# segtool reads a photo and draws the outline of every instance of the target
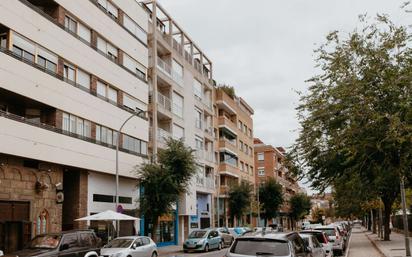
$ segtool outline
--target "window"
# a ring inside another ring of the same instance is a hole
[[[118,9],[113,4],[106,0],[97,0],[98,4],[111,16],[116,19],[117,19],[118,15]]]
[[[77,76],[76,81],[77,83],[85,88],[90,89],[90,74],[87,73],[79,69],[77,69]]]
[[[142,65],[131,57],[125,53],[123,55],[123,66],[129,70],[142,80],[146,80],[146,71],[147,69]]]
[[[43,210],[39,215],[37,218],[36,225],[36,235],[45,234],[49,231],[47,231],[48,225],[48,214],[47,210]]]
[[[247,131],[247,127],[244,123],[243,127],[243,131],[246,135]]]
[[[176,115],[181,118],[183,118],[183,97],[178,94],[174,92],[173,91],[172,100],[173,106],[172,108],[172,112]]]
[[[86,247],[93,247],[95,244],[96,243],[95,238],[92,233],[80,233],[80,242],[81,246]]]
[[[37,52],[37,63],[44,68],[50,71],[55,73],[57,70],[57,62],[58,57],[47,50],[41,47],[38,47]]]
[[[65,28],[69,31],[75,34],[77,34],[77,22],[72,18],[66,15],[65,18]]]
[[[246,169],[245,172],[249,173],[249,165],[247,164],[245,164]]]
[[[78,23],[78,35],[83,39],[89,43],[91,42],[91,30],[87,27],[80,23]]]
[[[263,161],[264,159],[264,153],[259,153],[257,154],[258,160],[259,161]]]
[[[203,150],[204,148],[203,144],[203,140],[201,138],[197,137],[195,139],[195,146],[197,150]]]
[[[96,141],[108,144],[109,145],[115,145],[117,140],[117,133],[115,132],[113,132],[113,130],[103,126],[97,125],[96,126]]]
[[[252,156],[253,155],[253,151],[252,147],[249,147],[249,155]]]
[[[77,233],[73,233],[75,234],[65,234],[63,237],[61,245],[68,245],[68,249],[70,249],[78,246]]]
[[[137,139],[129,136],[127,135],[123,135],[123,148],[134,152],[139,153],[141,152],[140,147],[141,147],[140,140]]]
[[[241,160],[240,162],[240,167],[241,171],[244,171],[244,164]]]
[[[252,131],[253,130],[249,129],[249,137],[252,137]]]
[[[105,54],[113,60],[116,61],[118,56],[118,52],[117,48],[112,45],[102,38],[98,36],[97,41],[97,46],[98,50],[99,50]]]
[[[173,134],[173,138],[175,139],[179,139],[184,138],[184,128],[181,127],[175,124],[173,124],[173,129],[172,127]]]
[[[135,22],[128,16],[125,13],[123,16],[123,23],[124,27],[128,30],[134,35],[138,38],[145,43],[147,43],[147,33]]]
[[[0,47],[3,48],[7,48],[7,34],[1,34],[0,37]]]
[[[91,136],[91,122],[80,118],[68,113],[63,113],[63,123],[62,127],[63,131],[64,131],[83,136],[90,138]]]
[[[248,156],[249,152],[248,154],[249,148],[247,144],[244,144],[245,155],[246,153]]]
[[[111,101],[115,103],[117,103],[117,94],[118,94],[117,90],[104,83],[100,81],[97,81],[97,94],[100,96],[110,100]]]
[[[36,46],[32,42],[16,33],[14,33],[13,36],[13,52],[17,55],[29,61],[34,62],[35,50]]]
[[[75,69],[72,65],[65,63],[64,66],[63,70],[64,72],[64,78],[68,79],[69,80],[74,82],[75,80]]]
[[[265,169],[263,168],[258,168],[258,176],[265,176]]]
[[[238,124],[238,129],[241,130],[242,130],[243,124],[239,119]]]
[[[131,96],[125,93],[123,93],[123,105],[134,111],[139,110],[146,111],[147,109],[147,108],[146,104]],[[144,115],[143,113],[142,115]]]
[[[200,110],[196,108],[195,111],[195,124],[196,128],[201,129],[202,129],[202,111],[200,111]]]
[[[201,82],[200,82],[196,79],[194,79],[193,89],[195,97],[201,100],[202,98],[202,86]]]
[[[174,59],[172,59],[172,68],[175,73],[180,77],[183,77],[183,66],[180,64]]]
[[[239,141],[239,147],[240,151],[243,151],[243,147],[244,145],[242,141],[240,139]]]

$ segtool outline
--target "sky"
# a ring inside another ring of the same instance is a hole
[[[246,100],[255,109],[254,122],[254,135],[268,144],[287,147],[293,144],[298,135],[298,122],[295,109],[299,101],[298,91],[305,92],[308,85],[305,81],[316,74],[313,50],[323,43],[328,32],[336,30],[346,33],[353,31],[359,24],[358,15],[366,13],[371,16],[381,13],[389,14],[395,22],[403,24],[412,24],[412,14],[406,14],[400,7],[404,1],[394,0],[263,0],[256,1],[243,0],[158,0],[161,4],[181,27],[212,61],[214,78],[219,83],[234,86],[237,94]]]

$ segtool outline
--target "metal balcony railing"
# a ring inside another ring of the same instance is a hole
[[[164,74],[168,76],[180,86],[183,87],[183,77],[177,72],[168,64],[163,60],[159,57],[157,57],[157,66]]]
[[[158,103],[157,101],[158,106],[159,106],[169,111],[172,111],[172,103],[170,99],[166,96],[160,93],[157,93],[157,97]]]
[[[157,130],[158,134],[157,132],[157,138],[159,143],[165,144],[167,139],[171,137],[171,133],[161,128],[158,128]]]

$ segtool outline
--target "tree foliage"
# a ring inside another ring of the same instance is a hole
[[[347,174],[357,174],[362,181],[374,186],[377,194],[382,200],[385,206],[385,240],[389,240],[389,217],[393,203],[399,193],[399,182],[401,177],[411,178],[412,152],[412,53],[409,42],[411,37],[406,27],[394,25],[386,16],[378,15],[376,21],[369,25],[365,17],[360,18],[364,25],[360,30],[355,30],[345,38],[337,31],[328,34],[326,43],[316,50],[317,57],[316,61],[320,70],[319,74],[307,81],[310,85],[308,93],[301,97],[301,103],[298,109],[301,128],[300,135],[295,146],[294,157],[303,160],[300,172],[304,170],[315,188],[323,190],[339,178]]]
[[[295,221],[297,221],[302,219],[307,215],[308,215],[311,209],[311,201],[310,197],[305,194],[301,193],[292,196],[289,201],[290,203],[290,217]]]
[[[269,178],[264,185],[259,187],[259,198],[260,206],[262,210],[262,216],[265,221],[265,228],[267,224],[267,220],[274,218],[278,215],[278,212],[284,200],[283,198],[282,187],[274,178]]]
[[[140,207],[146,219],[153,224],[152,231],[153,236],[157,228],[157,222],[160,216],[171,213],[173,205],[177,202],[180,195],[186,192],[191,179],[196,172],[195,165],[195,161],[192,149],[185,146],[181,140],[167,139],[167,148],[159,150],[157,163],[147,163],[142,165],[137,172],[140,179],[140,184],[142,191],[140,202]]]
[[[241,184],[235,183],[230,187],[229,193],[228,204],[231,218],[237,218],[237,220],[240,220],[243,215],[245,214],[247,209],[250,208],[251,198],[253,190],[253,186],[247,181],[241,181]]]
[[[220,85],[219,84],[218,89],[221,89],[223,91],[233,99],[235,98],[236,94],[235,95],[235,90],[233,86],[225,85]]]

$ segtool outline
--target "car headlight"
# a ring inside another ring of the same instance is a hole
[[[198,245],[202,245],[205,241],[206,240],[202,239],[197,242]]]

